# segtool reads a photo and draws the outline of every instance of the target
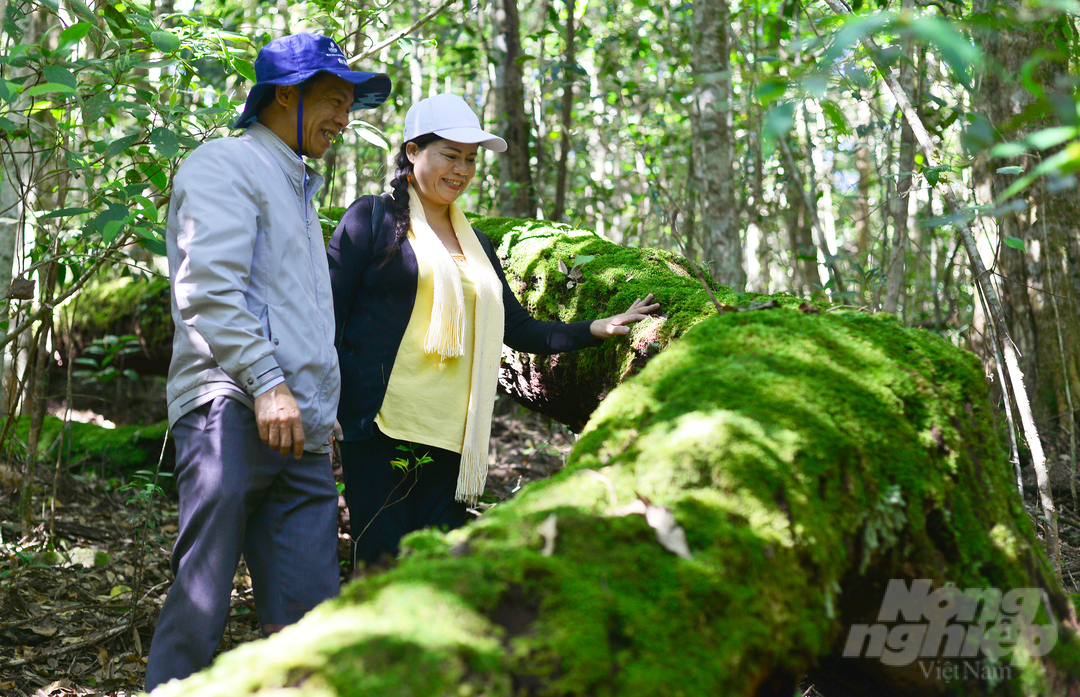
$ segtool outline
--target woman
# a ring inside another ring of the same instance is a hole
[[[649,296],[634,303],[625,314],[570,324],[531,319],[510,290],[491,242],[469,224],[455,202],[475,175],[478,146],[504,152],[506,142],[480,128],[479,120],[461,97],[442,93],[419,102],[408,110],[391,197],[360,197],[345,213],[328,247],[342,385],[338,419],[342,428],[341,450],[345,487],[357,559],[370,563],[396,551],[402,535],[432,525],[454,529],[468,521],[467,509],[483,491],[487,470],[489,432],[502,345],[535,354],[550,354],[597,345],[605,338],[629,332],[627,325],[658,309]]]

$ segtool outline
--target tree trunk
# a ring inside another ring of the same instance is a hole
[[[893,222],[893,237],[886,272],[886,289],[882,304],[882,311],[896,314],[907,283],[907,259],[909,244],[909,224],[916,150],[916,143],[912,127],[906,118],[902,118],[897,178],[893,197],[890,202]],[[916,85],[917,65],[925,63],[921,51],[916,49],[915,42],[909,39],[905,43],[905,60],[901,62],[899,81],[906,93],[913,96],[915,106],[921,103],[917,96]],[[905,11],[912,11],[914,4],[911,0],[903,0],[902,5]]]
[[[1050,449],[1074,458],[1080,390],[1080,205],[1073,187],[1055,192],[1040,180],[1021,196],[1028,204],[1028,210],[999,217],[998,240],[1009,238],[1023,240],[1023,250],[998,243],[997,265],[1001,272],[1000,289],[1010,333],[1022,357],[1021,366],[1031,388],[1033,413]],[[993,125],[1008,124],[1027,109],[1036,98],[1020,83],[1020,76],[1031,56],[1047,56],[1028,77],[1053,96],[1069,73],[1067,58],[1057,59],[1056,46],[1063,45],[1071,31],[1064,22],[1048,22],[1033,26],[1018,24],[1008,32],[993,32],[981,37],[981,43],[1001,71],[987,70],[978,93],[982,98],[981,109]],[[1011,183],[1013,177],[995,173],[1006,162],[984,162],[979,174],[993,196]],[[1067,472],[1053,472],[1053,481],[1061,486],[1072,478]],[[1026,132],[1003,133],[1006,139],[1021,139]],[[1030,159],[1015,162],[1029,170],[1035,165]],[[1048,120],[1032,125],[1032,130],[1052,125]],[[1019,3],[1007,5],[1018,9]]]
[[[561,72],[563,84],[560,131],[560,152],[557,167],[557,177],[555,201],[551,219],[555,221],[562,221],[565,212],[568,177],[569,155],[571,148],[571,140],[570,133],[573,127],[573,110],[575,74],[571,72],[571,65],[576,67],[575,46],[575,17],[576,5],[575,0],[566,0],[567,15],[564,60],[564,66]]]
[[[496,73],[496,110],[499,116],[498,129],[508,146],[506,152],[499,155],[501,185],[499,196],[499,211],[501,215],[520,218],[536,217],[537,197],[530,166],[528,119],[525,112],[522,68],[518,61],[521,51],[519,20],[517,0],[502,0],[493,4],[493,31],[495,38],[495,53],[493,57]]]
[[[428,530],[408,537],[397,568],[362,580],[285,631],[227,654],[208,671],[159,689],[156,697],[273,694],[286,687],[329,695],[661,695],[790,696],[805,673],[828,695],[905,695],[1074,694],[1080,687],[1076,615],[1047,564],[1005,464],[980,362],[930,332],[906,328],[892,318],[853,312],[809,313],[785,308],[704,315],[638,373],[612,392],[593,416],[560,476],[533,485],[462,530],[446,534]],[[578,247],[581,237],[559,238],[508,228],[501,241],[521,254],[527,246],[541,271],[532,284],[554,306],[578,307],[583,301],[545,270]],[[658,256],[646,265],[608,259],[601,275],[621,293],[630,273],[658,290],[681,282],[680,266]],[[1002,629],[1007,620],[1035,645],[1023,651],[1006,639],[996,662],[979,653],[980,631]],[[928,596],[930,585],[989,592],[979,618],[963,618],[944,590]],[[965,661],[948,658],[960,651],[918,633],[944,622],[950,636],[974,637],[975,656]],[[903,607],[899,627],[884,626],[899,592]],[[669,325],[679,316],[678,301],[668,303]],[[1032,606],[1016,609],[1018,593]],[[1007,602],[991,601],[996,588]]]
[[[699,209],[698,230],[703,258],[709,264],[714,276],[720,283],[741,289],[747,284],[742,239],[735,193],[735,155],[732,111],[733,97],[730,54],[731,46],[728,33],[731,16],[727,0],[695,0],[693,10],[693,43],[691,60],[693,76],[691,117],[695,166],[692,171],[695,182]]]
[[[796,164],[784,163],[792,170],[785,175],[787,207],[785,215],[788,235],[790,265],[792,270],[790,291],[797,295],[811,295],[821,284],[817,264],[817,250],[813,237],[811,212],[807,209],[802,182],[795,171]]]

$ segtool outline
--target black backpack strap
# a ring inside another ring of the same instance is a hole
[[[371,217],[371,228],[372,240],[377,239],[380,234],[384,218],[387,205],[386,194],[382,194],[374,197],[373,206]]]

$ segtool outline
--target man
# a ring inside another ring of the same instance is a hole
[[[146,690],[174,678],[183,678],[207,666],[226,628],[233,575],[242,553],[252,576],[256,609],[263,631],[269,634],[299,619],[307,610],[338,592],[337,493],[328,456],[339,392],[332,303],[325,249],[319,221],[311,201],[324,179],[304,164],[303,156],[321,158],[348,123],[352,109],[377,107],[388,97],[392,83],[386,75],[351,71],[336,43],[322,35],[298,34],[275,40],[261,50],[255,64],[257,81],[235,126],[246,129],[243,136],[210,141],[191,153],[175,177],[166,236],[172,285],[172,315],[176,327],[167,390],[169,416],[176,443],[176,478],[180,500],[179,530],[171,561],[175,577],[157,624],[147,668]]]

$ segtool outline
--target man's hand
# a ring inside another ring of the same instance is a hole
[[[644,319],[660,308],[659,303],[652,303],[653,296],[650,292],[644,299],[637,299],[626,312],[610,317],[594,320],[590,326],[590,331],[593,336],[600,339],[604,339],[614,336],[626,334],[630,331],[628,325]]]
[[[290,450],[297,460],[303,455],[305,436],[299,406],[285,383],[281,383],[255,398],[255,413],[260,437],[270,448],[278,451],[283,455],[288,455]]]

